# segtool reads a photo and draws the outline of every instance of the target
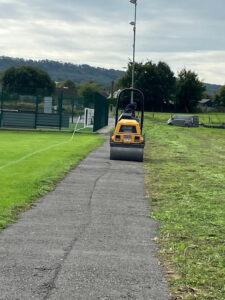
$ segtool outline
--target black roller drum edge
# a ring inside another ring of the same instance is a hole
[[[144,149],[142,148],[123,147],[111,147],[110,150],[110,159],[113,160],[120,160],[135,161],[142,162],[143,160],[143,155]]]

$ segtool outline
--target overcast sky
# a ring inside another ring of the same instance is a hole
[[[130,23],[134,18],[134,5],[127,0],[0,0],[0,56],[9,56],[22,58],[43,59],[50,59],[62,61],[123,70],[132,56],[133,31]],[[137,0],[137,21],[136,60],[144,62],[151,60],[156,63],[161,60],[169,64],[175,74],[183,68],[190,69],[198,73],[201,80],[211,83],[225,84],[225,0]]]

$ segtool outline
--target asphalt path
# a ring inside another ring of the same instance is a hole
[[[157,223],[148,217],[149,211],[149,205],[144,192],[144,173],[141,162],[109,161],[109,146],[107,142],[92,153],[85,159],[60,182],[54,190],[38,200],[32,209],[22,214],[17,223],[11,225],[0,234],[0,299],[8,300],[45,299],[58,300],[91,299],[129,299],[164,300],[169,299],[169,294],[167,282],[164,276],[164,271],[159,265],[156,256],[157,246],[153,240],[156,235]]]

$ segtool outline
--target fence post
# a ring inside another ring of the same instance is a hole
[[[109,105],[108,98],[105,102],[105,126],[108,126],[109,110]]]
[[[94,123],[93,130],[94,132],[103,127],[107,125],[108,125],[108,118],[109,102],[106,98],[101,95],[97,93],[96,93],[92,96],[94,96]]]
[[[2,87],[1,94],[1,107],[0,105],[1,110],[0,117],[0,127],[2,127],[3,113],[3,106],[4,108],[3,104],[4,100],[4,94],[3,89]]]
[[[75,98],[73,95],[71,101],[72,99],[71,103],[72,101],[72,121],[71,119],[73,125],[74,113],[74,105],[75,99],[73,98]]]
[[[37,95],[36,94],[36,98],[35,111],[35,122],[34,126],[35,130],[37,127],[37,123],[38,109],[38,100],[39,100]]]
[[[63,95],[63,90],[62,90],[60,95],[58,99],[58,104],[59,118],[59,130],[61,130],[62,124],[62,109]]]

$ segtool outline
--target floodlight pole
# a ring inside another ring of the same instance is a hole
[[[135,11],[134,18],[134,22],[129,23],[132,25],[133,25],[133,30],[134,34],[133,41],[133,54],[132,71],[132,88],[134,88],[134,78],[135,62],[135,54],[136,38],[136,18],[137,4],[137,0],[130,0],[131,3],[135,5]],[[131,97],[131,103],[135,102],[134,101],[134,94],[132,90]]]

